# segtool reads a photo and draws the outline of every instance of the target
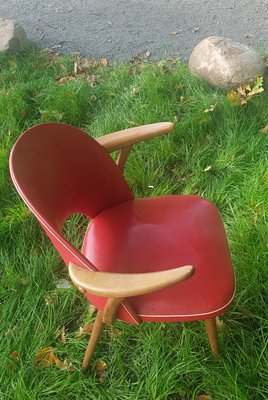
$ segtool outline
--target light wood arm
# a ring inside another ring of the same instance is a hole
[[[101,272],[92,271],[78,266],[71,262],[69,263],[69,274],[71,279],[76,286],[89,293],[97,296],[121,298],[136,296],[156,291],[184,281],[192,276],[194,272],[194,266],[185,266],[161,271],[146,273],[137,273],[133,274]]]
[[[122,148],[131,146],[134,144],[147,139],[169,133],[171,131],[175,128],[174,124],[170,122],[163,122],[161,123],[157,123],[145,125],[114,132],[100,137],[96,139],[101,145],[105,147],[108,152],[113,152],[113,151],[122,149]]]
[[[153,292],[182,282],[191,277],[194,273],[194,266],[186,266],[162,271],[147,273],[128,274],[100,272],[92,271],[80,267],[71,262],[69,264],[69,275],[74,284],[82,292],[104,297],[108,297],[102,316],[102,322],[105,324],[112,325],[116,318],[117,310],[126,297],[131,297]]]

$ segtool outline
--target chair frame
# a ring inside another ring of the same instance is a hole
[[[122,304],[130,316],[132,323],[141,324],[141,319],[128,304],[127,299],[130,297],[151,293],[166,288],[184,281],[191,278],[195,271],[194,266],[187,265],[156,272],[126,274],[126,273],[98,272],[94,267],[90,269],[86,259],[81,259],[82,255],[74,247],[71,253],[75,261],[78,265],[68,259],[67,264],[70,277],[75,286],[83,293],[95,296],[100,296],[107,299],[105,304],[97,314],[82,365],[82,371],[86,370],[88,366],[97,343],[105,324],[112,325],[117,317],[117,311]],[[123,172],[128,156],[130,153],[133,145],[142,141],[169,133],[175,128],[174,124],[170,122],[163,122],[136,127],[114,132],[95,139],[109,153],[119,150],[119,154],[116,163],[120,171]],[[12,153],[11,155],[11,176],[16,187],[21,196],[26,203],[35,214],[48,235],[54,244],[56,243],[63,248],[67,248],[68,244],[63,237],[59,238],[35,211],[31,206],[21,191],[14,174],[13,168]],[[213,355],[217,356],[219,351],[217,331],[215,312],[213,318],[198,318],[204,319],[211,349]],[[232,302],[232,298],[228,305]]]
[[[142,141],[169,133],[175,128],[174,124],[169,122],[150,124],[118,131],[102,136],[96,139],[109,153],[119,150],[119,154],[116,163],[123,173],[128,156],[130,153],[133,145]],[[125,292],[123,297],[118,295],[121,289],[127,287],[127,278],[134,275],[123,274],[108,274],[119,277],[120,281],[120,285],[116,289],[113,296],[108,298],[105,308],[102,313],[99,309],[97,314],[81,368],[84,372],[87,369],[100,336],[105,325],[111,325],[115,322],[117,309],[125,298],[142,293],[130,294]],[[69,274],[72,281],[82,293],[94,293],[91,288],[93,276],[104,273],[92,272],[81,268],[70,262],[69,269]],[[211,350],[213,356],[219,355],[219,347],[216,321],[216,317],[205,319],[205,323]],[[166,284],[168,279],[167,275],[172,271],[174,281],[165,287],[178,283],[177,278],[177,271],[182,270],[188,267],[182,267],[177,269],[162,271]],[[187,266],[190,268],[184,275],[180,277],[180,282],[190,278],[194,272],[193,266]],[[147,293],[158,289],[152,285],[143,293]],[[145,273],[141,279],[140,283],[148,282],[146,275],[150,275]],[[155,273],[155,283],[159,280],[159,273]],[[99,291],[99,296],[106,296],[105,292]],[[135,315],[137,322],[140,322],[138,315]],[[139,286],[137,285],[137,292]]]

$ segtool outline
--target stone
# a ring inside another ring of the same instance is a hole
[[[265,70],[265,63],[261,56],[253,49],[246,46],[223,37],[216,36],[212,36],[201,41],[194,49],[189,60],[189,68],[192,73],[204,79],[213,86],[225,89],[234,89],[244,83],[252,83],[258,76],[264,76]]]
[[[26,34],[24,30],[21,25],[17,23],[13,20],[0,18],[0,52],[9,52],[14,53],[19,51],[23,49],[28,46],[29,42]]]

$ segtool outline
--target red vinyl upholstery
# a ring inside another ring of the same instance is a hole
[[[231,304],[234,294],[234,279],[230,255],[223,225],[219,214],[215,206],[201,197],[189,195],[169,196],[161,196],[156,198],[134,199],[132,193],[120,171],[106,150],[90,136],[77,128],[62,123],[50,123],[39,125],[29,129],[18,139],[12,151],[10,159],[10,168],[13,181],[22,198],[36,216],[67,265],[71,261],[80,266],[94,270],[132,273],[156,271],[183,265],[193,265],[196,272],[192,278],[178,285],[153,293],[129,299],[119,310],[117,317],[128,322],[137,323],[135,314],[145,321],[184,321],[211,318],[224,312]],[[73,247],[63,236],[61,231],[64,220],[73,213],[83,213],[91,219],[85,238],[82,251]],[[101,310],[105,307],[106,299],[87,294],[90,301]]]

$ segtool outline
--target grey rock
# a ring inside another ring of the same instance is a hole
[[[28,46],[29,42],[26,34],[24,30],[21,25],[10,19],[0,19],[0,52],[10,52],[14,53],[19,51],[23,49]]]
[[[189,60],[189,68],[192,73],[201,77],[213,86],[225,89],[235,88],[244,83],[251,83],[259,76],[263,76],[265,72],[265,63],[261,56],[253,49],[229,39],[217,36],[212,36],[201,41],[194,49]]]

